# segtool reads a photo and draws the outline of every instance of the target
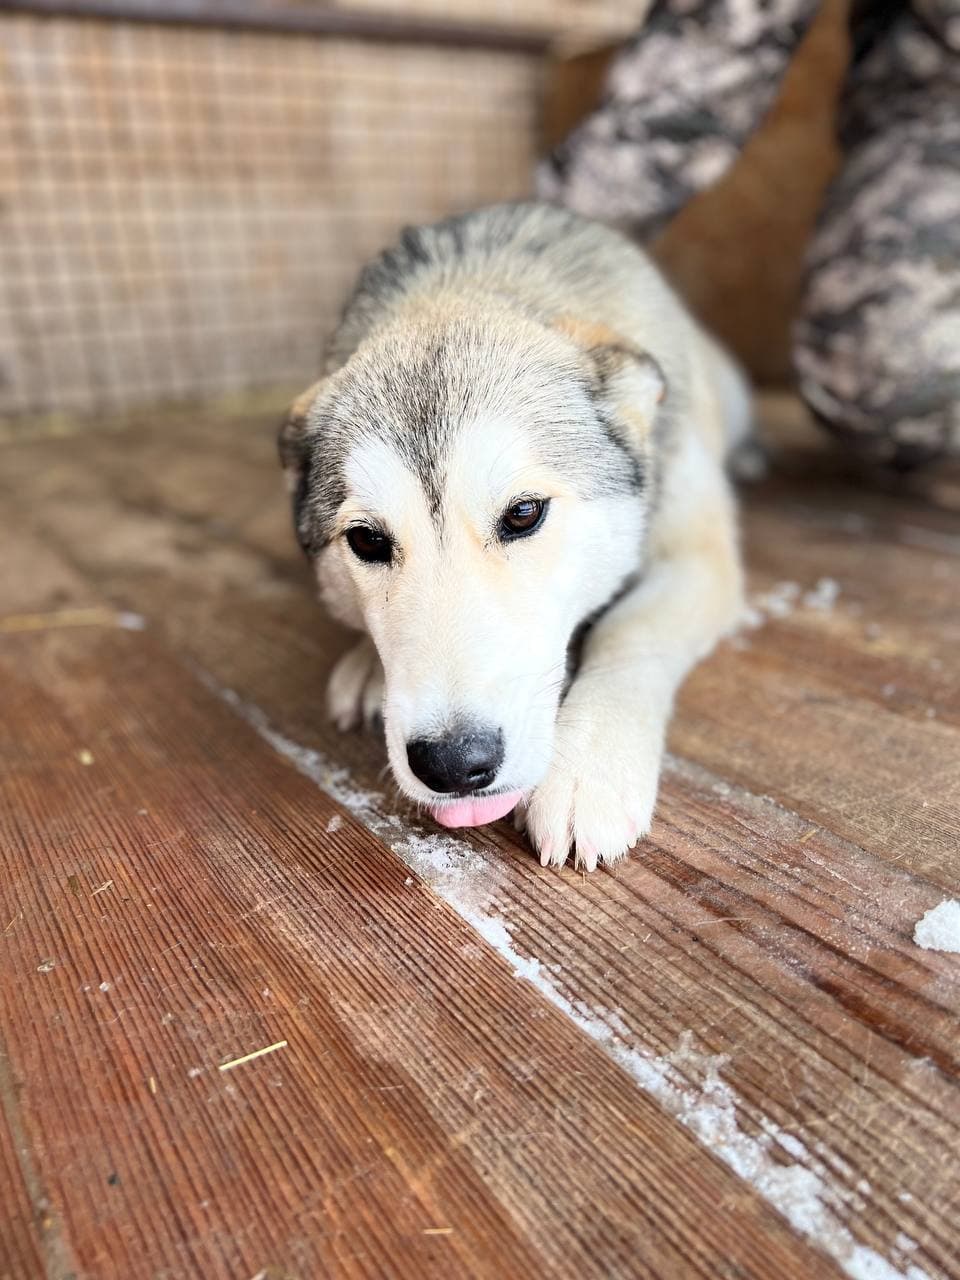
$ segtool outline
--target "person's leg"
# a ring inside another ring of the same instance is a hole
[[[913,8],[922,20],[939,38],[947,47],[960,55],[960,12],[956,0],[914,0]]]
[[[773,102],[784,70],[818,7],[818,0],[656,0],[639,34],[614,58],[600,107],[540,164],[537,176],[537,194],[589,216],[618,225],[643,239],[653,236],[690,197],[719,180]]]
[[[906,10],[890,13],[887,23],[866,32],[846,90],[841,130],[847,161],[831,189],[809,254],[807,278],[795,335],[795,362],[801,394],[821,421],[870,456],[907,468],[946,454],[960,455],[960,22],[955,5],[942,0],[917,0],[918,17]]]

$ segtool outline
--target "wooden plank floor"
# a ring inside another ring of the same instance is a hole
[[[612,873],[543,872],[507,824],[473,833],[442,833],[406,810],[384,773],[383,747],[363,735],[337,736],[322,719],[324,677],[347,638],[321,615],[291,541],[269,430],[258,417],[173,414],[1,445],[0,716],[0,1277],[311,1280],[315,1277],[851,1277],[855,1280],[960,1277],[960,956],[918,948],[912,929],[926,910],[960,891],[960,475],[952,469],[897,483],[849,475],[784,401],[768,410],[786,444],[774,475],[744,496],[754,622],[692,676],[681,695],[658,817],[643,851]]]

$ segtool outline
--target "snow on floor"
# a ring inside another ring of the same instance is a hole
[[[726,1058],[697,1050],[691,1031],[684,1032],[674,1052],[658,1056],[640,1049],[618,1011],[574,1000],[562,990],[558,980],[537,958],[520,954],[496,902],[500,868],[493,856],[455,836],[428,831],[386,810],[382,793],[358,789],[347,770],[274,730],[262,709],[244,702],[233,690],[221,687],[207,673],[197,672],[203,682],[277,750],[403,860],[427,885],[465,920],[509,963],[515,976],[532,984],[547,1000],[567,1016],[652,1097],[788,1220],[794,1229],[836,1262],[851,1280],[929,1280],[927,1273],[908,1260],[913,1243],[904,1236],[894,1244],[893,1261],[857,1241],[842,1217],[866,1210],[870,1186],[862,1181],[854,1192],[834,1179],[823,1143],[783,1131],[773,1121],[761,1116],[761,1133],[747,1133],[738,1118],[749,1109],[721,1074]],[[790,584],[786,602],[792,604],[801,593]]]
[[[960,901],[953,899],[945,899],[925,913],[915,926],[913,940],[920,947],[929,950],[960,953]]]
[[[799,608],[827,614],[832,611],[840,595],[840,587],[836,580],[828,577],[821,577],[811,590],[804,591],[798,583],[791,581],[779,581],[768,591],[754,595],[745,609],[741,625],[748,629],[757,629],[770,619],[785,619]]]

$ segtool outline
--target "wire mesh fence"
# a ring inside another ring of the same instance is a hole
[[[303,382],[315,374],[322,340],[360,263],[403,224],[527,191],[534,157],[541,58],[531,48],[473,48],[280,34],[265,30],[202,28],[5,13],[0,18],[0,408],[4,415],[102,411]]]

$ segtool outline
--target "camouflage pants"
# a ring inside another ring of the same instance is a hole
[[[855,7],[853,26],[855,53],[843,95],[840,131],[847,160],[829,192],[812,246],[795,331],[794,356],[800,391],[820,421],[870,455],[904,467],[960,451],[960,0],[866,0]],[[657,0],[640,35],[616,57],[600,108],[540,166],[539,193],[648,239],[690,198],[722,176],[771,104],[784,69],[817,9],[817,0]]]

